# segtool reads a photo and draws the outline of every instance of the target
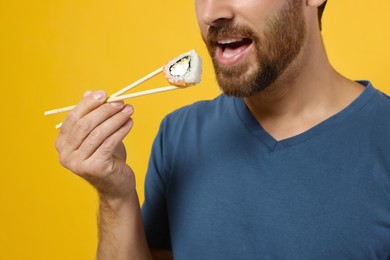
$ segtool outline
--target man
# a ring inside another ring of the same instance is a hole
[[[89,181],[98,191],[100,199],[98,259],[228,259],[390,259],[390,119],[390,100],[369,83],[350,81],[335,71],[328,61],[320,34],[320,17],[326,0],[195,0],[196,13],[200,29],[213,61],[218,81],[224,94],[211,101],[200,102],[178,110],[165,118],[154,143],[146,180],[145,202],[141,212],[135,188],[134,174],[125,162],[126,153],[122,141],[132,127],[132,107],[121,103],[106,104],[104,91],[87,92],[81,102],[67,117],[61,129],[56,145],[63,165]]]

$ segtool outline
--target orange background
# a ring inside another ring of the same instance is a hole
[[[210,99],[219,93],[208,56],[198,31],[192,1],[167,0],[163,1],[95,0],[62,0],[8,1],[0,0],[0,74],[0,85],[2,90],[0,140],[1,179],[0,186],[0,259],[59,260],[64,259],[94,259],[96,244],[96,217],[97,201],[96,194],[92,187],[60,166],[54,146],[57,130],[53,127],[64,119],[64,114],[47,117],[43,116],[43,111],[76,103],[86,89],[105,89],[108,93],[112,93],[165,64],[168,60],[191,49],[196,49],[204,61],[203,81],[200,85],[189,89],[138,98],[130,101],[136,109],[134,130],[125,140],[129,155],[128,162],[135,169],[141,200],[143,196],[143,181],[152,141],[162,118],[172,110],[200,99]],[[389,0],[363,1],[344,0],[329,2],[325,12],[323,27],[324,40],[332,62],[337,69],[352,79],[370,79],[377,88],[390,94],[390,79],[387,74],[390,66],[390,40],[388,12],[390,5]],[[135,89],[138,91],[167,85],[164,78],[160,75]]]

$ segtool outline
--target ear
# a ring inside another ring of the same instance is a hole
[[[313,7],[318,7],[323,4],[326,0],[306,0],[308,6]]]

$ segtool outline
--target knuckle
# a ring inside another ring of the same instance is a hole
[[[95,129],[88,135],[94,140],[95,140],[99,139],[102,134],[101,130],[97,129]]]
[[[72,110],[68,113],[67,118],[68,119],[70,119],[67,121],[71,121],[73,122],[78,120],[79,118],[79,117],[75,110]]]
[[[61,153],[59,156],[59,161],[62,166],[67,169],[78,175],[80,175],[82,174],[81,169],[81,167],[80,167],[82,163],[79,161],[77,156],[72,155],[65,153]]]
[[[116,146],[116,143],[114,138],[110,137],[106,139],[105,139],[102,144],[102,148],[104,148],[106,150],[110,150]]]
[[[99,107],[99,112],[106,117],[106,119],[110,118],[118,112],[118,107],[114,107],[111,103],[107,103],[102,105]]]
[[[68,168],[69,161],[68,160],[68,156],[63,153],[60,153],[59,156],[59,160],[60,164],[66,168]]]
[[[84,118],[83,118],[79,120],[78,120],[76,124],[75,123],[75,128],[77,132],[87,132],[90,128],[92,124],[90,121]]]
[[[58,138],[55,143],[55,148],[58,153],[60,153],[62,149],[62,140],[61,140]]]
[[[80,162],[77,160],[73,159],[68,161],[67,168],[70,170],[74,173],[78,175],[80,175],[83,173],[80,170]]]
[[[84,144],[88,146],[89,147],[95,147],[99,145],[102,141],[103,137],[102,138],[103,134],[102,131],[97,129],[95,129],[87,136],[89,137],[85,139]]]
[[[108,104],[103,104],[105,105],[100,106],[100,108],[99,108],[102,113],[105,114],[110,114],[112,109],[111,106],[112,108],[112,106]]]

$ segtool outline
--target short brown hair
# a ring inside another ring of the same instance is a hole
[[[322,5],[318,7],[318,18],[319,22],[320,30],[322,29],[322,22],[321,22],[324,9],[326,5],[327,1],[325,1]]]

